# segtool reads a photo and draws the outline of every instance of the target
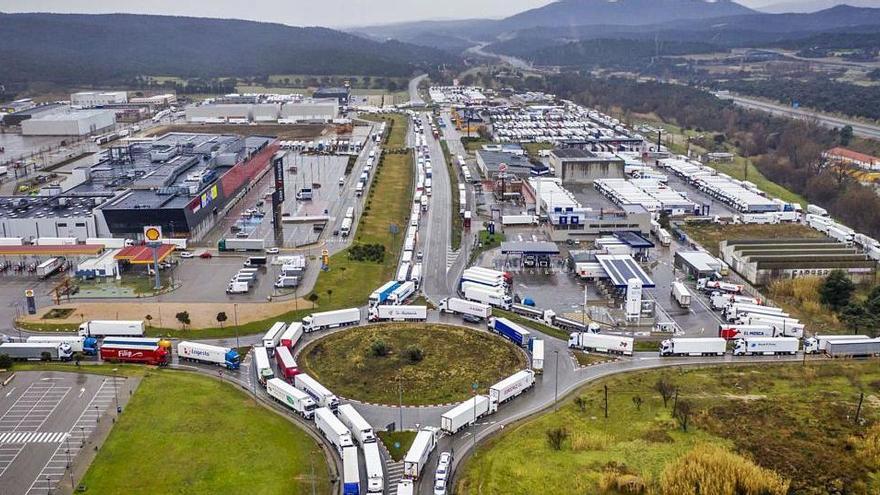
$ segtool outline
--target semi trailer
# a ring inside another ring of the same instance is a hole
[[[342,447],[343,471],[343,495],[361,495],[358,450],[355,446]]]
[[[490,317],[492,313],[492,309],[490,305],[458,298],[446,298],[441,300],[438,306],[441,312],[474,316],[481,319],[486,319]]]
[[[588,332],[575,332],[570,334],[568,344],[569,348],[613,354],[632,355],[634,343],[634,339],[630,337],[603,334]]]
[[[28,343],[63,343],[69,345],[73,353],[79,352],[88,355],[97,355],[98,349],[98,343],[97,339],[93,337],[73,336],[59,336],[39,335],[26,338]]]
[[[339,401],[337,397],[325,387],[316,380],[307,374],[301,373],[294,376],[294,386],[311,396],[318,406],[323,408],[327,408],[335,413],[339,405]]]
[[[360,323],[360,310],[357,308],[349,308],[347,309],[315,313],[306,316],[302,320],[303,328],[306,333],[326,329],[352,325]]]
[[[528,345],[531,333],[528,330],[506,318],[490,317],[488,324],[488,328],[493,331],[503,336],[521,347],[525,347]]]
[[[369,321],[425,321],[427,318],[427,306],[395,305],[380,305],[369,309]]]
[[[769,355],[788,354],[792,355],[796,354],[799,349],[800,343],[799,339],[794,337],[746,337],[735,340],[735,344],[733,354],[738,356],[743,355]]]
[[[272,378],[266,381],[266,389],[268,394],[276,400],[303,417],[311,420],[314,416],[314,411],[317,407],[313,399],[304,392],[297,389],[285,381],[278,378]]]
[[[372,442],[361,445],[364,453],[367,482],[367,494],[380,494],[384,492],[384,475],[383,464],[379,450],[378,442]]]
[[[489,389],[489,398],[495,407],[510,400],[527,391],[533,387],[535,383],[535,372],[532,370],[522,370],[508,377],[493,385]]]
[[[831,357],[867,357],[880,355],[880,339],[873,339],[835,340],[827,342],[825,350],[826,354]]]
[[[37,361],[47,359],[53,361],[68,361],[72,359],[73,353],[71,346],[65,343],[55,342],[17,342],[13,343],[6,343],[0,344],[0,354],[5,354],[14,360],[30,360]]]
[[[471,398],[464,401],[441,415],[441,430],[451,435],[472,424],[478,419],[495,411],[493,410],[490,397],[482,395],[476,395]]]
[[[287,328],[282,334],[280,340],[280,345],[292,349],[299,341],[302,337],[303,333],[303,325],[299,322],[291,322],[287,327]]]
[[[279,345],[281,336],[288,326],[283,322],[275,322],[262,338],[262,344],[268,353],[269,357],[274,357],[275,347]]]
[[[371,442],[376,442],[376,437],[372,427],[355,409],[351,404],[343,404],[338,407],[338,417],[343,424],[351,431],[353,439],[357,441],[362,446]]]
[[[78,335],[99,338],[111,336],[143,336],[145,332],[144,322],[134,320],[130,321],[122,320],[92,320],[83,323],[79,327]]]
[[[473,301],[507,310],[511,308],[512,300],[510,296],[495,291],[490,287],[485,288],[487,289],[469,288],[463,290],[464,298]]]
[[[183,341],[178,344],[177,352],[180,359],[190,360],[222,366],[232,370],[240,368],[240,357],[238,353],[235,349],[194,342]]]
[[[725,354],[727,345],[727,341],[722,338],[701,337],[699,338],[675,338],[663,340],[660,344],[659,351],[660,356],[701,356],[712,355],[721,356]]]
[[[100,348],[99,352],[102,360],[110,362],[145,364],[157,366],[164,366],[168,364],[169,358],[169,354],[165,347],[158,344],[114,343],[110,343],[104,342]]]
[[[275,349],[275,357],[278,369],[281,375],[288,381],[292,380],[299,372],[297,364],[294,359],[289,348],[284,346],[280,346]]]
[[[684,283],[676,281],[672,283],[671,293],[673,297],[681,308],[688,308],[691,303],[691,295]]]
[[[428,458],[436,446],[439,433],[439,428],[425,426],[421,428],[416,435],[404,459],[404,477],[414,480],[418,480],[427,463]]]
[[[315,409],[314,419],[316,427],[319,431],[335,448],[338,454],[342,455],[345,447],[353,447],[353,443],[350,432],[328,407],[319,407]]]

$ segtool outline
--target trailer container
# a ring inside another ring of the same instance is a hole
[[[677,281],[672,284],[671,294],[679,305],[683,308],[689,308],[691,301],[691,295],[684,283]]]
[[[194,342],[182,341],[177,345],[177,352],[180,359],[184,359],[213,364],[226,367],[228,369],[239,369],[240,365],[240,357],[238,353],[235,349]]]
[[[509,226],[538,225],[538,218],[533,215],[502,215],[501,219],[502,225],[506,226],[511,225]]]
[[[222,252],[229,251],[263,251],[265,248],[265,241],[261,238],[257,239],[243,238],[228,238],[222,239],[218,242],[218,250]]]
[[[868,340],[871,338],[866,335],[818,335],[804,340],[804,353],[811,354],[823,353],[826,351],[827,345],[830,341],[841,340],[851,341],[860,340]]]
[[[425,321],[427,318],[427,306],[422,306],[402,305],[398,306],[390,305],[381,305],[369,309],[369,321]]]
[[[73,356],[73,350],[69,344],[57,342],[9,342],[0,344],[0,354],[5,354],[14,360],[30,360],[39,361],[48,356],[49,360],[56,361],[69,361]]]
[[[359,308],[350,308],[346,309],[309,314],[302,319],[303,329],[306,333],[321,330],[358,324],[360,321],[360,312]]]
[[[339,405],[339,401],[337,397],[325,387],[309,375],[302,373],[295,375],[293,383],[295,387],[305,392],[314,399],[318,406],[328,408],[335,413]]]
[[[517,324],[505,318],[491,317],[488,323],[488,328],[510,340],[521,347],[525,347],[528,345],[531,333],[528,330]]]
[[[338,407],[337,415],[341,422],[351,431],[353,439],[357,441],[362,446],[371,442],[376,442],[376,437],[372,427],[355,409],[351,404],[343,404]]]
[[[147,344],[117,344],[104,342],[100,348],[100,356],[103,361],[125,363],[150,364],[148,365],[164,366],[168,364],[169,357],[169,353],[163,346]]]
[[[361,495],[358,450],[356,446],[347,446],[342,449],[343,469],[343,495]]]
[[[726,351],[727,343],[725,339],[708,337],[704,338],[674,338],[676,337],[662,341],[659,348],[660,356],[699,356],[710,355],[723,356]]]
[[[489,287],[486,289],[479,289],[470,287],[464,290],[464,298],[473,301],[507,310],[509,309],[512,303],[511,297],[505,294],[500,294]]]
[[[613,354],[632,355],[634,343],[634,339],[630,337],[603,334],[588,332],[575,332],[570,334],[568,344],[570,348]]]
[[[351,218],[344,218],[339,230],[341,237],[347,237],[351,234],[352,222],[353,222]]]
[[[424,468],[431,453],[436,446],[439,429],[432,427],[422,427],[417,434],[404,459],[404,477],[414,480],[418,480]]]
[[[757,305],[742,303],[733,303],[728,305],[723,309],[722,313],[728,321],[733,321],[740,317],[742,314],[749,313],[760,314],[774,316],[788,317],[791,316],[780,308],[771,306]]]
[[[799,349],[799,339],[792,337],[744,337],[736,340],[733,353],[735,355],[767,355],[788,354],[792,355],[796,354]]]
[[[47,278],[52,275],[56,272],[61,269],[64,263],[62,258],[51,258],[39,264],[36,268],[36,274],[38,278],[43,279]]]
[[[801,323],[797,319],[781,317],[776,317],[765,315],[747,314],[739,320],[741,324],[752,325],[762,325],[775,327],[776,335],[781,336],[802,338],[805,330],[805,325]]]
[[[459,404],[450,410],[442,414],[441,419],[441,430],[450,434],[454,434],[463,428],[471,425],[478,419],[483,416],[490,413],[490,408],[491,402],[488,396],[480,395],[477,395]]]
[[[482,267],[477,266],[473,266],[466,269],[464,273],[475,274],[473,275],[481,274],[485,276],[496,277],[501,277],[506,284],[510,285],[512,281],[512,275],[508,272]]]
[[[266,381],[266,388],[268,395],[303,417],[311,420],[314,416],[314,411],[317,407],[313,399],[305,393],[294,387],[290,384],[278,378],[272,378]]]
[[[396,276],[396,281],[399,283],[403,283],[410,279],[409,278],[411,263],[402,263],[398,269]]]
[[[697,284],[698,289],[706,291],[717,291],[734,294],[741,294],[744,286],[720,281],[716,281],[705,279],[698,279]]]
[[[267,349],[261,346],[256,346],[254,349],[254,364],[257,377],[262,386],[266,386],[267,380],[274,378],[274,372],[271,366]]]
[[[97,355],[98,349],[98,342],[96,338],[70,335],[59,336],[41,335],[28,337],[26,342],[31,343],[61,343],[69,345],[73,353],[79,352],[86,355]]]
[[[750,297],[733,294],[718,292],[716,291],[711,294],[710,299],[711,307],[716,310],[720,310],[725,308],[732,304],[750,304],[758,306],[761,306],[761,301],[758,299]]]
[[[326,407],[319,407],[315,409],[314,419],[315,424],[320,433],[334,446],[338,454],[342,455],[344,448],[354,446],[350,432],[339,419],[335,416],[333,411]]]
[[[39,237],[34,240],[32,244],[39,246],[54,246],[75,245],[78,243],[78,239],[75,237]]]
[[[79,327],[79,335],[99,338],[111,336],[143,336],[145,332],[144,321],[108,320],[92,320],[83,323]]]
[[[719,325],[718,336],[727,340],[733,340],[744,337],[772,337],[777,336],[775,328],[773,326],[765,325]]]
[[[461,283],[463,286],[465,282],[470,282],[492,288],[499,288],[503,290],[507,290],[507,285],[503,277],[500,276],[496,277],[475,273],[464,272],[461,278]]]
[[[280,341],[280,345],[292,349],[299,341],[304,333],[302,322],[291,322],[287,327],[287,329],[281,334]]]
[[[837,340],[828,341],[826,344],[825,353],[831,357],[867,357],[880,355],[880,339],[875,338],[873,339]]]
[[[396,495],[414,495],[414,485],[412,480],[406,479],[402,479],[404,480],[399,481],[396,487]]]
[[[379,451],[378,442],[373,442],[362,445],[364,454],[367,480],[367,494],[380,494],[384,492],[384,475],[383,464]]]
[[[293,357],[289,348],[282,346],[275,347],[275,358],[280,374],[288,381],[290,381],[299,373],[298,366]]]
[[[415,284],[416,290],[421,286],[422,270],[422,263],[417,263],[412,266],[412,268],[409,279],[411,281]]]
[[[241,294],[249,292],[250,287],[250,283],[247,281],[240,281],[237,279],[235,279],[227,285],[226,292],[228,294]]]
[[[530,342],[529,346],[531,351],[531,368],[537,373],[543,373],[544,365],[544,341],[541,339],[533,339]]]
[[[398,286],[389,296],[385,304],[396,305],[403,304],[403,302],[415,293],[415,283],[411,281],[406,281]]]
[[[482,319],[486,319],[490,317],[492,313],[489,305],[458,298],[447,298],[440,301],[439,306],[440,311],[449,313],[470,315]]]
[[[532,370],[522,370],[508,377],[493,385],[489,389],[489,398],[495,408],[499,405],[513,399],[533,387],[535,382],[535,372]]]
[[[287,326],[284,322],[275,322],[266,333],[263,337],[262,342],[263,347],[265,347],[270,357],[273,357],[275,348],[280,343],[280,339]]]
[[[523,304],[511,304],[511,311],[516,314],[528,317],[537,320],[543,320],[544,318],[545,310],[540,309],[532,306],[528,306]]]
[[[387,299],[400,284],[399,282],[393,280],[386,283],[374,291],[369,297],[369,305],[374,306],[384,304]]]

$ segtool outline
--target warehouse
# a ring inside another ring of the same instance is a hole
[[[564,183],[592,184],[595,179],[606,178],[625,178],[625,161],[615,156],[600,156],[590,151],[574,148],[569,149],[555,149],[550,152],[549,163],[555,170],[556,176],[561,178]]]
[[[116,123],[115,112],[111,110],[100,110],[96,109],[86,110],[73,110],[65,107],[65,109],[41,114],[28,119],[21,122],[22,135],[29,136],[82,136],[112,130]]]
[[[830,239],[756,239],[721,241],[720,246],[723,261],[752,284],[765,285],[776,279],[793,278],[801,276],[827,276],[832,270],[839,269],[847,273],[854,282],[864,282],[873,281],[877,263],[854,248]]]
[[[506,175],[521,178],[526,178],[532,176],[545,175],[549,173],[549,169],[545,166],[541,164],[532,164],[527,157],[514,154],[496,151],[478,150],[476,153],[476,158],[477,164],[483,176],[489,178],[497,178],[502,164],[506,165]]]
[[[285,103],[281,108],[279,122],[284,123],[324,123],[329,122],[338,117],[340,108],[337,101],[332,99],[316,100],[312,99],[299,102]]]
[[[79,92],[71,94],[71,106],[82,108],[91,108],[117,104],[124,104],[128,102],[128,96],[126,91],[115,91],[113,92]]]
[[[64,105],[54,103],[35,106],[24,104],[18,107],[19,109],[13,112],[3,115],[3,120],[2,122],[4,126],[19,126],[23,121],[51,113],[59,110],[65,108]]]
[[[185,111],[187,121],[193,123],[248,123],[252,122],[261,123],[271,122],[288,123],[327,123],[338,117],[339,111],[339,106],[335,99],[317,100],[309,99],[301,101],[293,101],[281,103],[262,98],[254,102],[244,102],[228,103],[231,97],[227,96],[218,102],[206,103],[187,107]],[[256,98],[249,95],[244,95],[234,101],[250,100]]]
[[[688,277],[695,279],[716,277],[721,274],[723,265],[721,261],[708,253],[701,251],[676,251],[674,259],[674,267],[683,272]]]
[[[214,103],[210,104],[195,105],[186,107],[185,112],[185,117],[187,122],[196,123],[246,123],[251,121],[251,112],[253,105],[249,103]]]
[[[322,87],[315,91],[312,96],[315,99],[335,99],[340,106],[344,106],[348,104],[350,97],[350,89],[343,87]]]
[[[111,191],[102,194],[86,195],[70,195],[25,197],[21,196],[0,197],[0,237],[19,237],[28,242],[41,237],[53,237],[74,238],[83,243],[88,237],[100,237],[109,236],[109,230],[93,214],[93,209],[115,194]]]

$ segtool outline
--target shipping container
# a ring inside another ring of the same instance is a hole
[[[343,404],[338,407],[338,416],[341,422],[351,431],[353,439],[362,445],[372,442],[376,442],[376,437],[372,427],[356,410],[351,404]]]
[[[314,417],[314,411],[317,407],[313,399],[305,393],[294,387],[290,384],[278,378],[272,378],[266,381],[266,389],[268,394],[276,400],[292,410],[306,419],[310,419]]]

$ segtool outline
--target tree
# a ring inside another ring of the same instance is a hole
[[[660,393],[664,403],[664,408],[668,407],[668,400],[674,395],[675,391],[675,385],[671,381],[664,377],[661,377],[655,384],[655,390]]]
[[[224,322],[228,320],[226,313],[221,311],[216,316],[216,320],[220,325],[222,329],[223,327]]]
[[[643,403],[643,399],[639,396],[633,396],[632,399],[633,404],[636,406],[638,412],[639,410],[640,412],[640,408]]]
[[[564,428],[555,428],[547,431],[547,438],[550,445],[551,449],[558,451],[561,450],[564,442],[568,437],[568,431]]]
[[[13,359],[7,354],[0,354],[0,369],[8,369],[12,368],[13,364]]]
[[[833,270],[825,279],[820,288],[820,302],[835,311],[838,311],[849,304],[851,296],[855,289],[855,285],[849,278],[845,272],[841,270]]]
[[[423,360],[424,356],[422,349],[414,345],[407,348],[405,354],[410,362],[414,364]]]
[[[578,407],[581,412],[586,412],[587,407],[589,403],[588,399],[587,401],[583,396],[579,396],[574,399],[574,404]]]
[[[683,431],[687,432],[689,420],[693,413],[693,408],[692,404],[688,401],[684,400],[679,400],[673,413],[674,416],[678,421]]]
[[[383,357],[387,356],[389,352],[389,348],[387,344],[382,340],[377,340],[372,343],[371,347],[371,351],[374,357]]]
[[[851,141],[853,137],[853,129],[851,125],[847,125],[840,129],[839,138],[839,143],[843,146],[848,146]]]
[[[147,327],[150,327],[151,322],[153,318],[150,314],[147,314],[145,317],[146,322],[147,320]]]
[[[177,320],[181,323],[182,327],[184,328],[191,323],[190,316],[188,312],[187,311],[183,311],[182,312],[178,312],[175,316]]]
[[[312,292],[314,293],[309,294],[309,296],[307,298],[312,304],[313,309],[315,306],[316,301],[320,298],[319,297],[316,293]]]

